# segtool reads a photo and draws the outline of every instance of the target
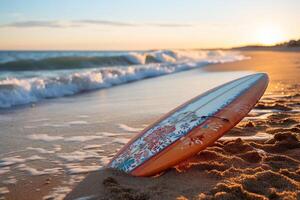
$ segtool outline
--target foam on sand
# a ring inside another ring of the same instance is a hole
[[[3,195],[9,193],[9,191],[7,187],[0,187],[0,195]]]
[[[85,150],[94,149],[102,148],[104,146],[100,144],[92,144],[90,145],[86,145],[82,148]]]
[[[35,176],[54,174],[59,174],[62,170],[63,169],[58,167],[54,168],[48,168],[40,170],[37,169],[26,165],[24,164],[20,164],[20,165],[16,167],[21,171],[25,171],[25,172],[29,173],[29,175]]]
[[[53,136],[46,134],[30,134],[32,135],[28,135],[27,138],[32,140],[36,140],[48,142],[58,141],[75,142],[84,142],[92,140],[101,139],[105,138],[104,137],[104,136],[100,134],[94,135],[82,135],[66,137],[62,136]],[[29,147],[29,149],[38,151],[42,152],[44,150],[40,149]],[[46,152],[45,150],[44,152]]]
[[[51,154],[56,152],[52,150],[48,150],[41,148],[27,147],[26,149],[35,151],[41,154]]]
[[[106,137],[117,137],[121,135],[118,133],[104,132],[100,132],[95,134],[100,135]]]
[[[68,162],[78,162],[82,161],[86,159],[97,158],[101,158],[101,157],[97,152],[91,151],[76,151],[72,152],[66,153],[61,153],[57,154],[58,157],[63,159],[67,161]]]
[[[60,186],[62,187],[57,187],[53,188],[53,189],[50,194],[47,195],[43,197],[43,200],[53,199],[58,200],[63,200],[65,197],[67,193],[71,191],[71,188],[67,186]]]
[[[6,174],[6,173],[10,172],[10,167],[1,167],[0,170],[0,175]]]
[[[32,155],[34,156],[30,156],[26,158],[21,158],[20,156],[16,156],[3,158],[0,160],[0,167],[5,167],[17,164],[24,163],[28,161],[40,160],[44,159],[46,159],[42,157],[37,155]]]
[[[71,164],[66,164],[65,166],[67,169],[67,173],[72,174],[81,174],[90,172],[95,171],[100,169],[100,166],[98,165],[82,165],[74,163],[69,163]]]
[[[37,140],[49,142],[54,141],[61,140],[64,138],[61,136],[51,136],[47,134],[33,134],[29,135],[26,137],[32,140]]]
[[[9,176],[8,178],[10,178],[1,182],[4,184],[16,184],[17,183],[17,179],[13,176]]]
[[[84,136],[75,136],[69,137],[64,139],[64,141],[79,142],[83,142],[91,140],[100,139],[101,139],[104,137],[100,135],[86,135]]]
[[[101,163],[105,166],[107,165],[112,158],[114,156],[101,156],[100,161],[101,159]]]
[[[131,127],[125,124],[118,124],[118,127],[123,130],[129,132],[138,132],[142,130],[142,128],[137,128]]]
[[[131,139],[127,138],[116,138],[112,141],[120,144],[124,144],[129,143],[127,142]]]
[[[79,120],[75,121],[72,121],[68,122],[68,124],[73,125],[85,125],[89,124],[87,121]]]

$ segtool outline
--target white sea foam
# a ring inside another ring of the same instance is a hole
[[[97,158],[101,158],[101,157],[97,152],[91,151],[75,151],[73,152],[65,153],[61,153],[57,154],[58,157],[63,159],[68,162],[78,162],[82,161],[86,159]]]
[[[37,176],[44,175],[55,174],[59,174],[61,171],[63,169],[58,167],[54,168],[48,168],[40,170],[37,169],[26,165],[24,164],[20,164],[18,167],[18,168],[20,171],[24,171],[28,173],[30,174],[28,175]]]
[[[50,127],[59,128],[68,127],[71,125],[68,123],[44,123],[42,124],[37,125],[35,126],[46,127]]]
[[[4,184],[16,184],[17,183],[17,179],[13,176],[11,176],[7,178],[10,178],[1,182]]]
[[[43,122],[51,120],[47,118],[40,118],[42,119],[38,119],[30,120],[30,122]]]
[[[75,174],[77,175],[71,175],[69,181],[67,181],[67,184],[70,185],[75,185],[73,184],[78,183],[82,181],[85,177],[85,175],[81,175]]]
[[[83,148],[84,150],[95,149],[101,148],[104,146],[101,144],[93,144],[89,145],[85,145]]]
[[[9,193],[9,191],[7,187],[0,187],[0,195],[3,195]]]
[[[56,200],[63,200],[67,194],[71,191],[71,188],[67,186],[63,186],[54,188],[53,189],[50,194],[47,195],[43,197],[43,200],[47,200],[51,199]]]
[[[106,137],[116,137],[121,135],[118,133],[104,132],[100,132],[95,134],[100,135]]]
[[[101,139],[104,137],[100,135],[85,135],[83,136],[74,136],[63,139],[66,141],[77,142],[83,142],[91,140],[100,139]]]
[[[112,141],[120,144],[125,144],[131,139],[125,138],[116,138]]]
[[[100,160],[101,160],[101,162],[103,165],[107,165],[111,159],[113,157],[111,156],[102,156]]]
[[[39,153],[44,154],[51,154],[56,152],[52,150],[48,150],[41,148],[28,147],[25,149],[36,151]]]
[[[61,149],[62,149],[60,145],[53,145],[53,146],[54,151],[58,152],[56,151],[61,151]]]
[[[138,132],[142,130],[144,128],[137,128],[131,127],[125,124],[118,124],[119,128],[125,131],[130,132]]]
[[[26,158],[21,158],[20,156],[16,156],[3,158],[0,160],[0,167],[5,167],[13,165],[28,162],[26,161],[40,160],[44,159],[43,157],[36,155],[31,156]]]
[[[97,197],[92,195],[90,196],[85,196],[74,199],[75,200],[89,200],[94,199]]]
[[[94,69],[71,70],[67,73],[58,72],[57,70],[42,76],[35,73],[32,78],[16,76],[9,76],[4,79],[0,80],[0,108],[5,108],[23,104],[36,102],[42,99],[59,97],[72,95],[86,91],[110,87],[122,84],[129,82],[173,73],[198,67],[212,63],[219,63],[236,61],[245,59],[246,57],[236,52],[224,51],[153,51],[155,52],[139,53],[129,53],[126,55],[126,59],[140,65],[117,66]],[[150,58],[160,63],[147,63],[146,60]]]
[[[32,134],[27,136],[28,139],[35,140],[43,141],[48,142],[58,141],[75,142],[84,142],[92,140],[102,139],[105,137],[113,137],[120,136],[120,134],[116,133],[100,132],[102,133],[96,133],[96,135],[80,135],[67,137],[65,136],[56,136],[45,134]],[[40,153],[47,153],[47,149],[46,151],[40,148],[36,148],[29,147],[26,149],[40,151]],[[48,153],[50,153],[49,151]]]
[[[32,140],[37,140],[49,142],[54,141],[65,139],[61,136],[51,136],[47,134],[32,134],[30,135],[29,135],[26,137]]]
[[[8,173],[10,171],[10,167],[3,167],[1,168],[0,169],[0,175],[2,175]]]
[[[68,122],[68,124],[73,125],[85,125],[89,123],[86,121],[80,120],[76,120],[78,121],[72,121]]]
[[[89,116],[87,115],[79,115],[76,117],[81,118],[89,118]]]
[[[70,174],[79,174],[86,173],[98,170],[100,169],[100,166],[98,165],[82,165],[74,163],[71,163],[64,166],[67,168],[67,172]]]

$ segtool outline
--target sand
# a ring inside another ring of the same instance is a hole
[[[253,59],[235,63],[214,65],[204,68],[208,71],[229,71],[240,70],[263,71],[268,73],[271,79],[269,88],[264,96],[250,114],[234,128],[212,146],[186,161],[154,177],[133,177],[122,172],[110,169],[103,169],[89,174],[72,192],[67,195],[66,199],[130,199],[134,200],[153,199],[252,199],[300,199],[300,82],[300,54],[291,52],[244,52]]]
[[[0,111],[0,199],[17,200],[30,200],[51,199],[60,200],[76,186],[89,172],[97,170],[105,165],[116,152],[120,148],[133,136],[160,116],[182,103],[211,88],[242,76],[248,75],[250,72],[205,72],[197,67],[197,69],[122,85],[106,89],[99,90],[69,97],[45,100],[37,103],[33,106],[26,106]]]

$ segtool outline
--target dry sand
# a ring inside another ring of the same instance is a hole
[[[145,178],[134,177],[112,169],[106,169],[89,174],[65,199],[130,199],[134,200],[153,199],[278,199],[300,199],[300,112],[300,53],[266,52],[244,52],[253,59],[240,62],[210,66],[205,69],[209,71],[221,71],[244,70],[264,71],[268,73],[271,80],[270,85],[265,95],[255,108],[257,112],[254,112],[225,135],[234,137],[243,136],[254,136],[260,133],[271,135],[268,140],[243,140],[238,138],[233,140],[221,140],[192,158],[169,170],[155,177]],[[259,116],[266,112],[268,117]]]

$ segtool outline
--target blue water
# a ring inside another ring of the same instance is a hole
[[[9,108],[14,106],[36,102],[43,99],[74,95],[82,92],[105,88],[153,77],[169,74],[204,66],[213,63],[222,63],[246,59],[241,53],[230,51],[212,51],[170,50],[157,50],[155,51],[43,51],[39,52],[35,51],[0,51],[0,108]]]

